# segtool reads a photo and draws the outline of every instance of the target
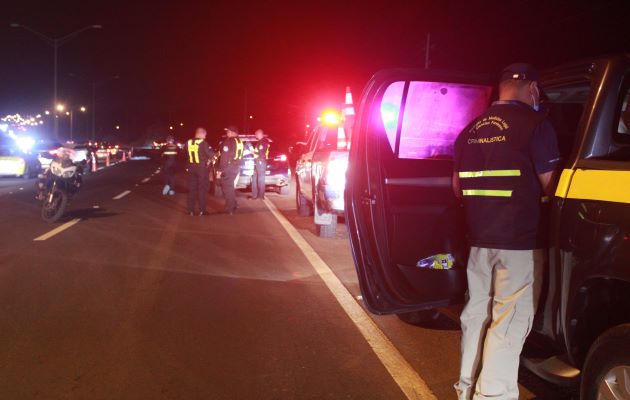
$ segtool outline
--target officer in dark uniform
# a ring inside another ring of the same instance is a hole
[[[552,196],[555,188],[555,177],[560,159],[555,131],[543,112],[538,111],[540,99],[537,71],[529,64],[512,64],[501,73],[499,88],[499,100],[462,131],[455,143],[453,186],[456,195],[463,199],[471,247],[467,270],[469,293],[469,300],[461,315],[462,334],[462,357],[459,382],[455,386],[459,399],[484,398],[518,399],[517,376],[522,345],[530,331],[537,304],[543,261],[543,230],[541,226],[541,203],[544,196]]]
[[[174,180],[177,156],[178,156],[178,148],[174,140],[173,136],[169,135],[166,140],[166,144],[163,146],[162,153],[162,172],[164,175],[165,184],[162,193],[164,195],[175,195],[174,186]]]
[[[262,129],[259,129],[255,131],[256,142],[252,144],[254,156],[254,174],[252,178],[252,199],[264,199],[265,192],[266,190],[265,181],[270,145],[270,140],[265,135]]]
[[[224,212],[232,215],[235,211],[237,207],[235,187],[241,168],[244,149],[244,143],[238,138],[239,133],[236,127],[231,126],[225,129],[226,133],[226,137],[221,146],[221,153],[218,174],[225,200],[225,207]]]
[[[195,138],[187,140],[186,151],[188,158],[188,186],[189,190],[188,197],[188,211],[189,215],[194,216],[196,203],[198,203],[199,209],[199,216],[207,215],[206,202],[209,185],[209,163],[213,156],[213,152],[206,141],[207,131],[202,127],[196,129],[195,134]]]

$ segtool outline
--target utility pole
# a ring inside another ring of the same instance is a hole
[[[248,91],[246,87],[244,90],[244,100],[243,121],[243,134],[247,134],[247,129],[248,115],[247,117],[248,111]]]
[[[425,69],[429,69],[430,63],[430,50],[431,46],[430,42],[431,36],[430,38],[430,33],[427,33],[426,41],[425,54]]]

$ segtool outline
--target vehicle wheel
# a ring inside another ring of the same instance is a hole
[[[581,383],[581,400],[613,400],[630,399],[630,324],[625,324],[610,329],[600,336],[591,347],[587,356]]]
[[[431,310],[426,310],[397,314],[397,317],[404,322],[416,326],[424,326],[429,325],[434,322],[439,318],[440,314],[436,308]]]
[[[47,222],[51,223],[55,222],[61,218],[65,212],[67,206],[69,201],[68,196],[64,191],[58,189],[54,189],[52,195],[52,201],[49,202],[47,197],[43,202],[41,214],[43,220]]]
[[[307,217],[312,215],[312,207],[308,203],[305,197],[301,194],[299,182],[296,182],[296,205],[297,211],[299,216],[303,217]]]
[[[278,193],[283,196],[289,195],[290,193],[290,186],[288,185],[284,186],[279,187]]]
[[[328,238],[335,237],[337,232],[337,222],[338,218],[337,214],[332,216],[332,221],[330,224],[324,225],[318,225],[317,224],[319,237],[326,238]]]

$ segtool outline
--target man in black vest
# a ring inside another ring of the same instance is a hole
[[[244,143],[238,138],[239,134],[236,127],[231,126],[225,129],[226,137],[221,146],[221,153],[217,178],[220,178],[221,186],[225,200],[225,207],[224,212],[232,215],[236,211],[237,205],[235,187],[240,171],[242,163],[244,148]]]
[[[188,211],[189,215],[194,216],[196,203],[198,203],[199,209],[199,216],[208,215],[207,210],[207,204],[206,200],[209,187],[209,164],[214,154],[205,139],[207,135],[206,129],[200,127],[195,130],[195,138],[187,140],[186,151],[188,158]]]
[[[560,161],[555,131],[543,113],[538,112],[540,97],[537,71],[529,64],[512,64],[502,71],[499,87],[499,100],[461,132],[455,144],[453,187],[456,195],[463,199],[471,248],[467,269],[470,298],[461,316],[462,335],[462,358],[459,382],[455,386],[460,399],[518,399],[517,373],[522,345],[530,331],[537,306],[543,262],[543,234],[540,207],[544,196],[553,196],[556,172]]]
[[[252,178],[252,199],[264,199],[266,190],[265,181],[270,145],[270,140],[265,135],[262,129],[258,129],[255,133],[256,141],[253,145],[254,159],[254,174]]]

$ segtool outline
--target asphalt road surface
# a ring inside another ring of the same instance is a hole
[[[403,323],[395,316],[374,316],[363,312],[356,276],[343,226],[335,239],[317,238],[311,219],[296,216],[293,197],[269,194],[266,201],[247,200],[244,193],[239,194],[239,209],[234,216],[219,214],[223,201],[209,196],[211,216],[191,217],[186,214],[184,179],[179,176],[176,196],[161,196],[162,179],[151,161],[127,161],[89,175],[64,220],[52,225],[41,221],[38,202],[34,200],[33,181],[0,179],[0,361],[0,399],[455,399],[452,387],[457,378],[460,333],[456,319],[458,310],[449,310],[430,327],[418,327]],[[569,394],[553,388],[522,371],[521,399],[569,399]]]

